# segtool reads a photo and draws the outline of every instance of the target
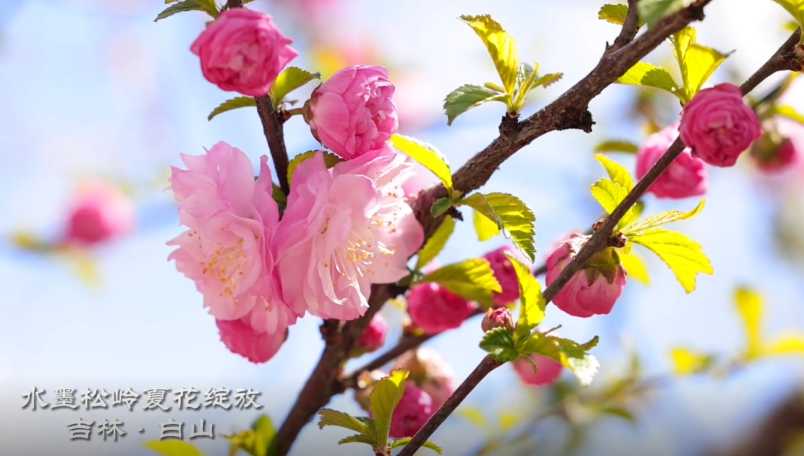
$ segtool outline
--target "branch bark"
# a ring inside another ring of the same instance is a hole
[[[274,110],[270,96],[264,96],[255,98],[258,112],[269,147],[279,183],[281,188],[285,195],[289,195],[290,189],[287,173],[288,175],[289,160],[285,143],[283,129],[284,118],[281,112]]]

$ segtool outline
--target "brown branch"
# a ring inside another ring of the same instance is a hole
[[[632,41],[635,37],[639,29],[639,16],[637,6],[638,0],[628,0],[628,12],[619,36],[615,39],[614,44],[606,51],[612,51],[621,48]]]
[[[287,173],[288,174],[289,160],[284,140],[283,126],[284,118],[281,112],[273,109],[272,101],[269,95],[255,98],[259,115],[272,157],[280,187],[285,195],[289,195],[290,189]]]
[[[241,0],[228,0],[227,3],[227,9],[238,8],[243,7],[243,1]]]

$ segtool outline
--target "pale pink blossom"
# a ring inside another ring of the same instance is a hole
[[[395,88],[389,79],[387,69],[377,66],[355,65],[338,71],[314,91],[309,102],[308,122],[314,136],[326,147],[345,159],[352,159],[367,153],[384,149],[388,141],[398,128],[397,112],[392,98]]]
[[[408,380],[424,391],[428,393],[433,400],[433,404],[435,408],[439,407],[454,393],[456,386],[455,374],[450,364],[435,350],[424,347],[409,351],[397,358],[391,369],[406,369],[409,373]]]
[[[82,183],[70,204],[67,224],[64,236],[64,242],[68,244],[91,245],[102,243],[126,234],[132,231],[136,222],[136,212],[133,203],[122,191],[104,181],[92,180]]]
[[[221,12],[219,17],[206,28],[192,44],[191,51],[200,58],[202,72],[206,79],[225,91],[234,91],[246,96],[259,97],[268,94],[277,77],[287,64],[299,54],[289,46],[293,42],[283,35],[274,24],[270,15],[255,10],[244,8],[235,8]]]
[[[473,312],[475,308],[475,304],[453,293],[446,288],[436,283],[424,283],[414,286],[409,292],[407,298],[407,310],[413,324],[423,330],[425,334],[433,335],[451,329],[459,328],[463,323]]]
[[[512,363],[515,370],[520,379],[526,384],[539,387],[549,385],[556,382],[560,377],[563,371],[563,366],[558,362],[550,358],[544,356],[532,354],[528,356],[536,365],[537,369],[534,373],[533,365],[526,358],[519,358]]]
[[[486,254],[483,258],[489,261],[492,270],[502,289],[501,293],[493,292],[493,301],[496,306],[505,306],[517,301],[520,297],[520,291],[518,279],[513,265],[505,253],[511,254],[531,270],[532,266],[529,260],[520,252],[516,248],[506,245]]]
[[[277,267],[285,301],[298,313],[306,311],[318,317],[352,321],[365,313],[372,284],[393,283],[408,275],[407,261],[423,244],[423,229],[404,200],[401,185],[410,175],[411,160],[386,149],[337,164],[328,170],[320,152],[296,167],[286,210],[276,236]]]
[[[614,249],[609,247],[593,256],[586,265],[574,275],[555,297],[552,301],[558,308],[570,315],[583,318],[610,313],[615,303],[621,295],[626,283],[626,272],[622,266]],[[590,237],[575,233],[562,243],[548,256],[547,263],[546,285],[550,286],[585,244]]]
[[[408,381],[402,398],[397,406],[394,410],[391,420],[390,430],[389,434],[391,438],[397,438],[412,437],[418,432],[438,408],[433,405],[433,401],[429,394],[416,387],[412,382]]]
[[[705,162],[691,155],[689,148],[686,148],[667,169],[664,173],[660,175],[647,191],[659,198],[678,199],[704,195],[708,187],[707,167]],[[666,152],[678,136],[679,123],[678,122],[648,137],[637,153],[636,174],[638,179],[642,179],[650,169]]]
[[[242,356],[255,364],[264,363],[268,361],[278,352],[288,335],[287,330],[271,332],[257,332],[251,325],[248,317],[236,320],[216,320],[221,340],[231,352]]]
[[[762,136],[761,124],[754,110],[744,102],[743,95],[739,87],[728,83],[723,83],[711,88],[701,90],[684,106],[679,130],[682,141],[691,149],[691,155],[713,166],[722,167],[732,167],[739,157],[756,140]]]
[[[294,313],[279,299],[280,291],[274,276],[274,256],[269,248],[278,223],[278,207],[272,197],[271,173],[265,155],[261,159],[259,180],[254,180],[254,168],[244,152],[220,141],[203,156],[182,155],[182,159],[188,170],[172,167],[171,188],[179,204],[179,222],[189,229],[167,244],[178,247],[167,259],[175,261],[178,270],[193,281],[204,298],[204,305],[217,320],[245,320],[258,334],[267,333],[275,335],[283,332],[303,313]]]

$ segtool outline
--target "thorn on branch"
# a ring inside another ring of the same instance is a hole
[[[452,206],[447,210],[446,214],[456,220],[464,221],[462,214],[460,211],[458,211],[456,207]]]

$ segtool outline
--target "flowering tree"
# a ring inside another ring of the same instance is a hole
[[[555,383],[564,369],[572,371],[581,386],[591,385],[600,364],[591,353],[599,337],[579,342],[557,336],[557,328],[541,327],[551,302],[560,311],[580,319],[611,313],[630,277],[644,281],[646,271],[640,255],[650,252],[666,263],[688,294],[695,290],[697,275],[715,272],[700,245],[686,235],[663,226],[696,216],[705,207],[702,199],[693,210],[645,215],[642,197],[649,192],[662,199],[700,198],[706,194],[708,167],[731,168],[747,150],[764,170],[787,168],[797,159],[797,149],[777,125],[778,117],[801,117],[777,102],[787,83],[760,99],[745,99],[758,84],[779,71],[801,72],[804,50],[799,22],[789,39],[741,85],[722,83],[708,87],[709,78],[729,55],[697,42],[694,22],[702,20],[709,0],[630,0],[627,5],[603,5],[598,17],[621,27],[592,71],[555,100],[525,119],[520,115],[529,92],[560,80],[561,73],[540,74],[539,67],[520,60],[515,40],[489,15],[461,17],[486,46],[500,81],[463,85],[446,96],[444,107],[449,125],[468,110],[491,101],[505,104],[497,138],[455,172],[429,144],[400,134],[394,84],[383,66],[355,65],[343,68],[322,82],[299,108],[286,97],[296,89],[320,79],[320,74],[289,66],[299,54],[269,15],[244,6],[250,1],[172,0],[157,20],[185,11],[203,11],[213,18],[189,49],[198,56],[203,77],[224,91],[240,94],[211,111],[210,119],[231,109],[256,107],[270,149],[273,173],[265,155],[256,171],[245,153],[221,141],[201,155],[182,155],[184,168],[173,168],[170,183],[185,231],[170,242],[177,270],[195,283],[229,350],[255,363],[266,363],[281,349],[291,327],[301,318],[321,318],[325,349],[287,417],[276,432],[259,419],[250,431],[230,437],[233,451],[244,450],[256,456],[288,454],[303,427],[318,414],[320,427],[337,425],[353,432],[339,443],[363,443],[377,455],[410,455],[423,446],[441,453],[440,447],[427,439],[490,372],[509,362],[526,384],[542,387]],[[591,184],[591,192],[606,214],[585,233],[571,233],[556,242],[543,266],[534,265],[534,214],[516,195],[479,191],[498,167],[518,151],[549,131],[573,129],[591,132],[595,123],[588,103],[613,83],[658,89],[676,97],[681,106],[680,121],[656,127],[640,147],[620,141],[604,142],[599,152],[636,152],[636,177],[608,155],[595,155],[607,176]],[[484,313],[479,347],[489,355],[460,383],[437,353],[416,347]],[[442,266],[436,259],[456,227],[469,213],[481,242],[503,233],[510,245],[481,256]],[[346,360],[380,349],[388,329],[378,310],[400,296],[411,319],[400,343],[353,373],[342,372]],[[289,155],[284,138],[283,123],[300,114],[323,149]],[[672,49],[682,77],[680,83],[664,68],[641,61],[665,41]],[[741,362],[766,352],[802,351],[801,339],[763,343],[756,335]],[[676,352],[678,370],[697,372],[723,367],[710,357],[684,350]],[[350,389],[369,416],[357,417],[325,407],[333,397]],[[735,298],[749,325],[756,322],[760,298],[749,290],[740,290]],[[645,387],[635,380],[615,393],[608,391],[594,399],[601,403]],[[801,22],[804,6],[793,0],[775,0]],[[152,448],[165,454],[178,454],[177,443],[150,442]],[[430,172],[440,183],[425,187],[417,177]],[[627,411],[609,406],[609,412],[627,416]],[[544,289],[536,278],[545,274]],[[393,362],[390,371],[378,370]]]

